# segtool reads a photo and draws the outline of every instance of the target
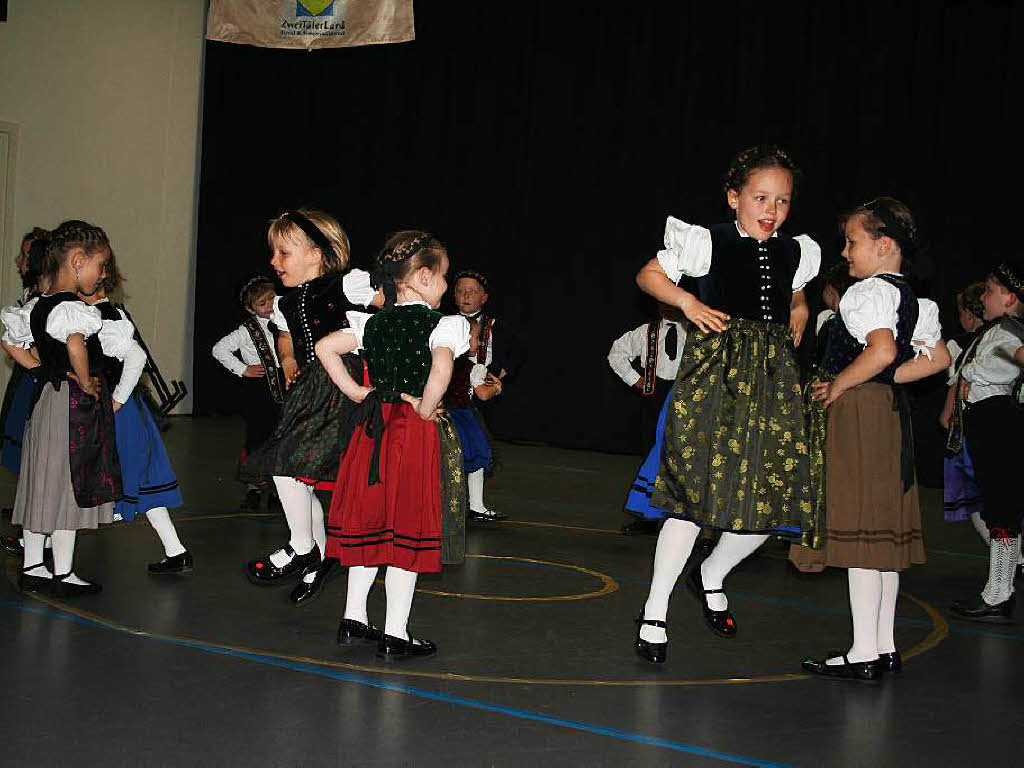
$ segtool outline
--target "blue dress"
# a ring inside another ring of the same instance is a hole
[[[2,449],[0,449],[0,464],[15,474],[20,474],[21,463],[22,444],[26,427],[26,423],[32,407],[36,384],[34,376],[22,367],[15,365],[4,400],[2,426]]]
[[[126,521],[131,521],[151,509],[162,507],[172,508],[182,505],[183,501],[178,483],[158,429],[152,416],[144,401],[134,393],[115,415],[116,443],[121,466],[123,498],[116,503],[115,512]]]
[[[660,520],[666,517],[665,511],[651,505],[651,499],[660,465],[663,447],[663,439],[667,409],[674,393],[670,388],[659,414],[655,434],[655,441],[640,468],[629,490],[624,508],[626,513],[647,520]]]

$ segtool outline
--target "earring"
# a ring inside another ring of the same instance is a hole
[[[75,267],[74,270],[76,278],[80,277],[80,269],[79,267]]]

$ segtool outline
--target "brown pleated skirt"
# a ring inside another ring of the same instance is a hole
[[[802,571],[817,571],[829,566],[887,571],[900,571],[925,561],[918,491],[916,482],[904,493],[901,472],[901,434],[899,414],[894,406],[894,390],[888,385],[870,382],[858,386],[843,394],[829,409],[825,456],[826,517],[819,550],[796,546],[791,547],[790,559]]]

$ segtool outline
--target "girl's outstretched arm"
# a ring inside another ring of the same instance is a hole
[[[925,355],[921,354],[902,364],[895,370],[894,379],[897,384],[909,383],[947,370],[951,362],[951,357],[944,341],[940,340],[931,351],[931,359]]]
[[[655,257],[642,267],[636,278],[637,284],[641,290],[665,304],[679,308],[688,319],[704,332],[711,331],[720,332],[726,330],[726,324],[730,318],[727,314],[711,308],[704,304],[694,295],[673,283]]]
[[[355,351],[359,343],[354,334],[340,329],[328,335],[316,343],[315,352],[332,380],[345,395],[355,402],[362,402],[372,389],[358,384],[352,377],[340,356]]]
[[[436,346],[432,352],[432,366],[421,398],[402,393],[402,399],[411,404],[423,419],[430,419],[435,418],[438,407],[451,379],[454,358],[452,349],[445,346]]]

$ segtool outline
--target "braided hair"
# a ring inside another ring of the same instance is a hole
[[[796,164],[787,152],[779,146],[771,144],[764,144],[749,147],[741,151],[733,158],[727,171],[723,178],[724,191],[738,191],[742,189],[753,174],[758,171],[770,168],[779,168],[789,172],[792,178],[794,196],[802,173]]]
[[[408,278],[416,270],[425,267],[433,271],[438,270],[447,252],[446,248],[430,233],[420,230],[405,230],[390,235],[386,241],[376,260],[376,267],[371,274],[371,286],[383,291],[386,307],[393,306],[397,300],[397,286]]]
[[[891,197],[879,197],[858,206],[841,218],[841,231],[845,226],[846,222],[855,217],[860,217],[863,227],[872,239],[877,240],[885,235],[897,243],[905,261],[918,250],[918,231],[912,214],[905,204]]]
[[[109,240],[103,229],[81,220],[69,220],[62,223],[50,233],[43,268],[43,275],[52,280],[56,278],[59,271],[66,263],[71,250],[81,248],[89,255],[100,249],[109,248]]]

